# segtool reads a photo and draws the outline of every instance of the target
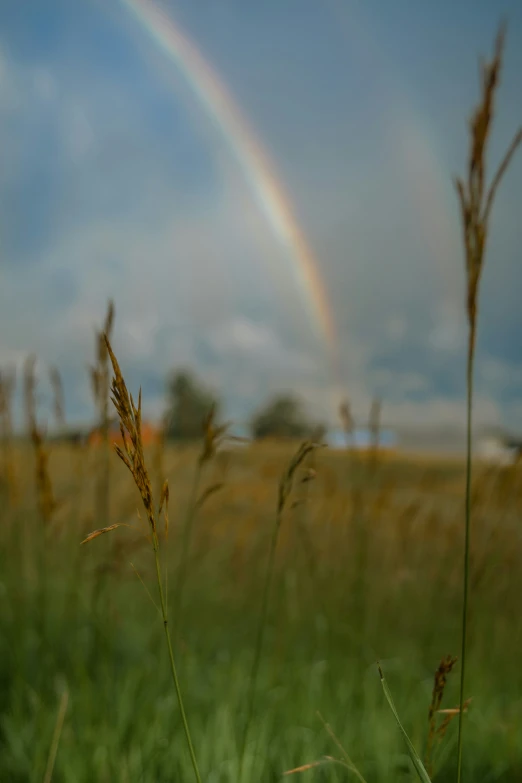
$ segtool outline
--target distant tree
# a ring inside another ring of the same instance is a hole
[[[212,406],[215,405],[218,411],[220,405],[215,395],[201,384],[189,370],[179,370],[173,374],[169,381],[168,388],[168,397],[169,401],[166,419],[166,434],[169,439],[178,440],[191,440],[198,439],[202,434],[203,424]]]
[[[302,408],[301,402],[291,394],[281,394],[274,397],[259,411],[252,418],[250,426],[253,437],[257,439],[268,437],[304,438],[311,437],[317,430],[317,425],[309,421]]]

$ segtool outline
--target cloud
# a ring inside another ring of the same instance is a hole
[[[284,335],[277,335],[273,327],[267,324],[257,323],[246,317],[236,317],[224,322],[208,339],[209,343],[223,360],[233,357],[238,360],[249,361],[259,374],[277,374],[281,379],[286,375],[307,374],[315,374],[317,367],[317,363],[309,352],[292,350],[292,346],[284,339]]]
[[[257,325],[244,318],[237,318],[230,321],[211,336],[210,341],[221,353],[230,351],[248,356],[254,354],[258,357],[276,352],[281,348],[280,344],[271,328],[265,325]]]

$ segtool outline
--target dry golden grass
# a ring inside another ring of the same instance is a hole
[[[393,550],[403,544],[412,552],[418,547],[436,545],[441,552],[449,552],[461,538],[459,515],[465,483],[465,465],[464,460],[435,456],[419,464],[416,457],[380,454],[376,480],[366,480],[362,485],[361,502],[371,518],[372,536],[390,542]],[[285,444],[254,444],[243,449],[220,453],[209,465],[203,490],[216,484],[222,484],[220,491],[209,495],[199,509],[194,541],[196,548],[212,546],[214,540],[231,540],[246,548],[273,513],[275,487],[297,446]],[[318,534],[328,528],[333,538],[344,531],[348,536],[353,522],[350,453],[325,449],[314,454],[316,476],[313,481],[297,485],[307,492],[306,512],[310,528]],[[475,546],[490,532],[507,539],[514,520],[522,510],[522,465],[514,467],[490,468],[484,473],[478,470],[475,476],[477,520]],[[95,490],[99,449],[58,444],[53,446],[52,461],[47,462],[48,476],[62,503],[56,514],[56,523],[72,513],[80,491],[84,515],[93,519],[96,515]],[[176,503],[170,513],[173,535],[179,536],[189,498],[194,467],[202,451],[198,445],[180,448],[167,444],[164,451],[164,474],[175,489]],[[140,493],[128,486],[125,467],[114,458],[110,510],[111,521],[135,522]],[[282,557],[296,545],[292,523],[283,527],[280,541]],[[12,458],[19,471],[26,457],[21,445],[15,445]],[[145,460],[154,465],[155,446],[143,450]],[[501,514],[506,515],[505,530],[492,522]],[[289,510],[291,520],[303,509],[299,506]],[[83,472],[76,473],[77,459],[82,462]],[[33,497],[28,493],[25,501],[30,506]],[[225,475],[222,468],[225,457],[228,463]]]
[[[462,488],[465,477],[464,463],[440,459],[421,465],[405,457],[379,459],[374,474],[366,473],[360,494],[360,508],[368,521],[365,610],[369,644],[377,648],[379,638],[376,634],[382,620],[411,596],[431,607],[429,624],[436,623],[436,610],[445,615],[445,604],[458,594],[461,577],[460,559],[455,556],[462,544],[460,517],[461,497],[455,489]],[[353,517],[351,478],[351,453],[320,450],[313,452],[313,469],[309,462],[295,467],[293,497],[285,495],[286,513],[279,530],[273,577],[277,584],[297,568],[297,589],[302,597],[296,616],[305,618],[309,607],[320,605],[327,614],[340,600],[331,594],[343,584],[346,591],[347,612],[351,618],[352,586],[358,567],[353,546],[357,522]],[[295,444],[273,444],[220,452],[207,465],[200,495],[204,496],[206,488],[224,482],[221,491],[210,494],[198,509],[189,561],[189,597],[212,559],[222,558],[223,577],[235,586],[252,583],[253,563],[266,563],[267,537],[278,501],[277,481],[266,479],[266,473],[285,475]],[[521,493],[512,497],[505,489],[519,487],[522,467],[489,470],[488,484],[478,482],[475,528],[470,554],[471,582],[476,598],[497,604],[509,590],[509,576],[522,558],[522,542],[516,527],[522,507]],[[137,501],[156,514],[151,478],[143,476],[154,455],[154,447],[140,450],[136,431],[139,409],[128,397],[125,406],[116,401],[123,414],[127,448],[122,451],[125,461],[114,460],[110,531],[119,523],[135,527]],[[63,445],[55,447],[49,475],[70,516],[61,509],[52,519],[57,533],[74,514],[74,500],[80,490],[84,499],[82,527],[96,517],[95,482],[99,449],[87,448],[82,451],[88,463],[83,478],[73,475],[72,447]],[[116,532],[98,544],[96,562],[111,575],[111,584],[136,582],[136,571],[146,584],[154,577],[154,564],[147,555],[147,540]],[[171,510],[170,535],[173,556],[179,547],[195,468],[203,452],[200,446],[179,449],[167,444],[163,461],[175,503]],[[277,624],[274,647],[265,654],[282,658],[290,653],[284,623]],[[450,713],[435,712],[439,717],[433,750],[451,718],[458,715],[457,707]],[[129,463],[139,486],[131,491],[128,481]],[[413,633],[406,621],[397,627],[397,636]],[[487,567],[495,561],[502,565],[505,577]],[[177,649],[182,656],[185,642],[180,637]],[[100,604],[100,612],[113,613],[106,604]],[[332,623],[343,622],[341,617],[331,617]],[[366,459],[355,455],[364,468]],[[438,610],[433,603],[436,590]],[[161,527],[155,515],[156,530]]]

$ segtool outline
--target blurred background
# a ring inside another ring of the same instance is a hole
[[[44,2],[6,5],[1,9],[0,90],[2,164],[0,178],[2,364],[19,364],[30,351],[43,363],[60,366],[68,418],[80,422],[93,412],[84,376],[94,333],[112,296],[119,312],[114,337],[132,386],[141,384],[146,408],[155,416],[161,409],[166,374],[175,366],[188,364],[223,397],[226,415],[243,422],[268,394],[297,389],[319,418],[336,423],[335,400],[347,393],[358,416],[366,416],[369,397],[382,396],[390,424],[459,427],[463,411],[465,337],[463,256],[454,176],[464,171],[467,153],[467,122],[478,93],[478,55],[489,56],[500,17],[507,15],[509,27],[490,164],[494,168],[519,121],[522,13],[518,3],[439,3],[431,8],[404,1],[398,3],[303,0],[280,3],[197,2]],[[500,189],[493,218],[482,296],[475,423],[522,428],[521,407],[518,205],[521,197],[521,160],[516,158]]]

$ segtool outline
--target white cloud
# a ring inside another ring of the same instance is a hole
[[[415,371],[405,372],[398,372],[391,369],[381,369],[373,372],[369,375],[372,385],[381,388],[392,388],[394,393],[394,397],[407,395],[418,392],[430,392],[430,387],[429,382],[425,375]]]
[[[420,401],[390,401],[384,398],[382,408],[382,422],[387,426],[425,431],[430,428],[452,428],[457,433],[462,433],[465,427],[466,415],[465,401],[440,397],[435,392],[428,399]],[[335,414],[343,396],[336,387],[307,386],[298,387],[309,408],[316,418],[329,422],[333,425],[338,424]],[[489,397],[477,395],[474,404],[474,423],[477,427],[502,423],[505,413],[499,404]],[[359,389],[349,397],[353,417],[359,426],[367,425],[372,398],[366,389]],[[519,411],[514,411],[522,426],[522,407]]]
[[[268,326],[255,324],[245,318],[234,318],[212,335],[211,341],[217,349],[238,351],[244,354],[261,354],[280,349],[280,345],[272,329]]]
[[[285,342],[284,335],[278,335],[270,325],[256,323],[245,317],[234,317],[222,324],[209,338],[209,343],[220,353],[223,358],[234,357],[244,360],[250,360],[258,372],[282,372],[307,373],[317,371],[317,363],[310,354],[302,351],[297,351]]]
[[[453,427],[458,431],[463,431],[465,427],[466,415],[465,401],[445,398],[434,396],[433,398],[422,402],[413,402],[407,401],[389,404],[385,404],[383,408],[383,418],[395,426],[424,428],[429,425],[435,425],[443,427]],[[502,419],[502,413],[498,404],[490,398],[477,396],[474,402],[474,422],[475,426],[491,425],[499,423]]]

